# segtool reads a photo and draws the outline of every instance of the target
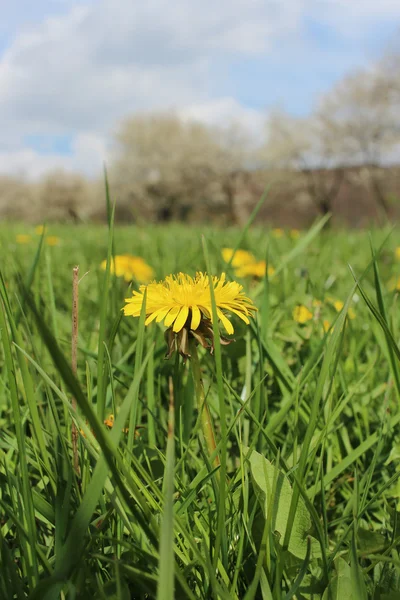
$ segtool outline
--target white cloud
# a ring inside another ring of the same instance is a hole
[[[195,2],[191,0],[151,0],[136,2],[129,0],[66,1],[57,3],[57,16],[47,18],[29,28],[25,25],[0,59],[0,171],[25,169],[29,175],[37,175],[49,167],[62,165],[91,173],[106,156],[106,139],[120,118],[137,110],[175,109],[186,118],[191,117],[214,124],[227,119],[240,121],[251,131],[258,132],[263,116],[260,112],[242,105],[231,93],[224,92],[224,79],[228,80],[232,61],[257,60],[288,54],[296,62],[296,47],[301,48],[301,62],[305,60],[302,26],[304,17],[308,15],[345,34],[349,31],[362,32],[363,25],[375,25],[378,18],[400,18],[400,3],[394,0],[351,2],[344,0],[292,0],[288,3],[277,0],[227,0]],[[72,157],[43,155],[25,147],[25,137],[36,135],[73,136]],[[40,5],[50,12],[52,1],[40,0]],[[313,68],[310,61],[299,68]]]
[[[106,161],[108,154],[108,149],[106,141],[102,136],[98,136],[91,133],[83,133],[77,135],[72,144],[72,152],[70,156],[51,154],[41,154],[30,148],[23,148],[6,152],[0,152],[0,174],[9,174],[32,180],[38,179],[50,171],[58,169],[74,172],[83,172],[90,176],[95,176],[101,171],[104,161]]]
[[[232,97],[225,97],[198,104],[189,105],[177,112],[184,120],[194,120],[210,126],[222,127],[239,124],[253,137],[257,139],[265,126],[266,116],[262,111],[244,107]]]

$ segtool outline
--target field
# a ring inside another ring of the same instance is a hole
[[[394,600],[400,597],[400,410],[400,329],[397,285],[400,263],[396,250],[398,231],[353,232],[329,230],[319,221],[307,232],[272,231],[257,224],[257,218],[249,229],[188,228],[182,225],[133,227],[50,225],[43,236],[27,225],[1,225],[0,380],[0,599],[36,600],[139,599],[225,599]],[[145,258],[159,280],[172,273],[202,271],[237,279],[258,309],[248,326],[233,313],[234,342],[226,346],[214,335],[214,352],[191,344],[191,356],[185,360],[175,352],[168,360],[163,322],[144,325],[144,311],[139,318],[124,315],[121,309],[138,285],[101,268],[103,259],[127,253]],[[222,260],[223,247],[246,249],[271,266],[268,276],[236,278],[234,266]],[[72,270],[79,264],[79,311],[76,377],[71,366]],[[73,448],[74,422],[78,439]]]

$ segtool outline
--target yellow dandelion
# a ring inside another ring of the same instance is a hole
[[[343,302],[339,300],[336,300],[332,302],[332,304],[336,311],[339,312],[343,309],[344,304]]]
[[[42,235],[43,234],[45,230],[45,226],[43,225],[39,225],[35,227],[35,234],[40,235]]]
[[[331,327],[331,325],[330,321],[325,319],[322,324],[323,325],[323,329],[325,333],[328,332]]]
[[[274,228],[272,231],[272,235],[276,238],[282,238],[284,235],[284,230],[281,228]]]
[[[388,283],[388,287],[390,291],[400,291],[400,277],[396,278],[392,278]]]
[[[265,276],[266,270],[266,261],[259,261],[250,263],[241,266],[235,270],[235,276],[242,278],[245,277],[252,277],[261,278]],[[267,271],[268,277],[272,277],[275,273],[275,269],[269,264]]]
[[[297,229],[291,229],[289,233],[291,238],[294,239],[298,239],[300,236],[300,231]]]
[[[350,319],[352,320],[356,318],[356,314],[355,310],[351,307],[349,307],[347,314]]]
[[[344,302],[337,300],[333,298],[327,298],[327,301],[334,307],[337,312],[339,312],[343,309],[344,305]],[[356,313],[352,307],[349,307],[347,314],[350,319],[354,319],[356,317]]]
[[[313,314],[312,313],[306,306],[302,305],[299,305],[294,308],[293,313],[293,318],[296,322],[300,324],[304,324],[313,318]]]
[[[110,271],[118,277],[123,277],[128,282],[134,279],[140,283],[146,283],[150,281],[154,278],[154,270],[147,264],[143,258],[137,256],[133,256],[129,254],[115,256],[115,261],[112,259]],[[103,260],[100,266],[105,271],[107,261]]]
[[[149,325],[152,321],[163,322],[167,329],[169,351],[168,356],[175,350],[179,350],[183,357],[189,356],[189,334],[193,337],[205,348],[213,348],[212,312],[210,283],[207,274],[198,272],[194,278],[186,274],[169,275],[162,282],[154,282],[140,286],[139,292],[133,290],[133,296],[127,299],[123,310],[126,316],[139,317],[146,290],[146,319],[145,324]],[[233,313],[248,325],[250,316],[257,310],[252,301],[243,293],[243,286],[234,281],[227,282],[224,272],[220,278],[212,277],[218,319],[222,322],[224,328],[229,335],[234,334],[234,328],[226,313]],[[231,341],[221,337],[223,344]]]
[[[110,429],[112,429],[113,428],[115,419],[113,414],[111,414],[103,421],[106,426]],[[123,428],[122,431],[124,433],[128,433],[129,429],[127,428]],[[138,437],[138,431],[135,430],[135,437]]]
[[[256,262],[254,255],[248,251],[241,249],[237,249],[235,253],[233,248],[223,248],[221,252],[224,262],[228,263],[232,260],[231,265],[234,267],[239,267]]]
[[[51,235],[52,236],[47,236],[45,239],[46,244],[49,246],[55,246],[59,245],[61,240],[57,236]]]
[[[114,424],[114,416],[115,415],[111,414],[104,420],[104,423],[107,427],[112,428]]]
[[[397,260],[400,260],[400,246],[398,246],[397,248],[396,246],[395,252],[395,256]]]
[[[27,234],[17,234],[16,237],[16,242],[19,244],[27,244],[31,242],[31,236]]]

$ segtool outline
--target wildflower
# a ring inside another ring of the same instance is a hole
[[[343,308],[344,304],[343,302],[339,300],[336,300],[332,302],[333,306],[337,312],[340,312]]]
[[[389,281],[388,286],[390,291],[400,291],[400,277],[396,278],[393,278]]]
[[[327,300],[330,302],[337,312],[340,312],[343,308],[344,307],[344,303],[343,302],[339,300],[330,299]],[[356,317],[356,313],[352,307],[349,307],[348,311],[347,313],[350,319],[354,319]]]
[[[241,267],[248,264],[255,263],[256,260],[253,254],[248,251],[241,249],[237,249],[234,254],[234,249],[230,248],[223,248],[221,252],[223,259],[226,263],[230,262],[233,255],[233,258],[231,264],[234,267]]]
[[[45,226],[43,225],[39,225],[35,227],[35,234],[40,235],[42,235],[43,234],[45,230]]]
[[[272,235],[276,238],[282,238],[284,235],[284,230],[281,228],[274,228],[272,231]]]
[[[50,246],[56,246],[60,244],[60,238],[56,237],[58,236],[50,235],[52,236],[47,236],[45,239],[46,244]]]
[[[107,427],[112,428],[114,424],[114,416],[115,415],[111,414],[104,420],[104,423]]]
[[[395,252],[395,256],[397,260],[400,260],[400,246],[398,246],[397,248],[396,246]]]
[[[293,313],[293,318],[297,323],[301,324],[305,324],[305,323],[313,318],[313,314],[312,313],[306,306],[302,305],[299,305],[294,308]]]
[[[124,277],[125,281],[130,281],[134,279],[141,283],[148,283],[154,276],[154,270],[147,264],[143,258],[137,256],[133,256],[129,254],[115,256],[115,260],[112,260],[110,267],[110,271],[118,277]],[[101,268],[105,271],[107,262],[105,259],[101,264]]]
[[[239,267],[235,271],[235,275],[238,277],[244,277],[251,276],[259,278],[263,278],[267,270],[268,277],[272,277],[275,273],[275,269],[271,265],[266,266],[266,261],[256,261],[251,263],[245,264]]]
[[[291,238],[294,239],[298,239],[300,236],[300,231],[297,229],[291,229],[289,233]]]
[[[325,319],[322,324],[323,325],[323,329],[325,333],[328,332],[331,326],[331,325],[330,321]]]
[[[113,428],[115,419],[113,414],[111,414],[102,422],[110,429],[112,429]],[[123,428],[122,431],[124,433],[128,433],[129,429],[130,428]],[[135,429],[135,437],[138,437],[139,433]]]
[[[17,234],[16,237],[16,242],[19,244],[26,244],[30,243],[31,239],[31,236],[26,234]]]
[[[212,308],[209,277],[199,271],[194,278],[186,274],[182,273],[167,276],[164,281],[150,283],[146,286],[142,284],[138,292],[133,291],[133,297],[126,299],[124,310],[126,316],[139,317],[146,290],[146,318],[145,325],[149,325],[152,321],[161,322],[167,327],[166,336],[169,348],[167,356],[171,356],[174,350],[178,350],[183,357],[189,356],[189,337],[193,338],[204,347],[213,350]],[[234,334],[234,329],[226,313],[234,313],[248,325],[251,314],[257,310],[252,301],[244,294],[242,286],[236,282],[227,282],[224,272],[220,278],[212,277],[218,319],[222,322],[224,328],[229,335]],[[221,343],[228,343],[232,341],[221,336]]]

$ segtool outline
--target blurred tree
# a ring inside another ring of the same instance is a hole
[[[329,139],[337,140],[338,159],[351,166],[363,166],[368,174],[368,183],[377,203],[387,217],[389,209],[385,188],[385,179],[382,167],[398,160],[400,145],[400,116],[399,112],[400,68],[400,60],[397,61],[397,69],[392,68],[396,61],[393,56],[391,62],[387,58],[372,69],[360,71],[344,79],[322,98],[316,113],[321,126],[322,135]],[[392,67],[388,68],[389,63]]]
[[[113,182],[119,191],[118,195],[128,199],[138,212],[149,212],[149,204],[157,220],[185,220],[193,210],[198,214],[203,210],[207,210],[211,204],[221,203],[231,222],[236,222],[237,218],[236,212],[235,181],[239,173],[244,170],[247,153],[243,135],[235,125],[224,130],[210,127],[191,121],[184,121],[174,114],[142,114],[127,118],[120,125],[115,135],[116,145],[115,160],[111,168]]]
[[[35,220],[38,208],[38,197],[35,185],[26,181],[23,177],[0,175],[0,217],[5,219],[18,220]]]
[[[36,218],[39,220],[53,220],[79,222],[87,210],[87,205],[89,197],[89,189],[90,185],[87,179],[83,176],[78,174],[65,171],[61,169],[57,169],[50,172],[45,176],[41,180],[37,185],[37,191],[39,199],[39,203],[38,212]]]
[[[322,214],[326,214],[332,211],[333,203],[340,189],[344,174],[344,162],[338,151],[337,139],[327,135],[322,122],[317,115],[307,118],[295,117],[280,110],[271,112],[266,124],[266,140],[260,151],[260,157],[264,165],[269,169],[280,170],[287,175],[288,170],[300,172],[304,179],[310,199]]]

